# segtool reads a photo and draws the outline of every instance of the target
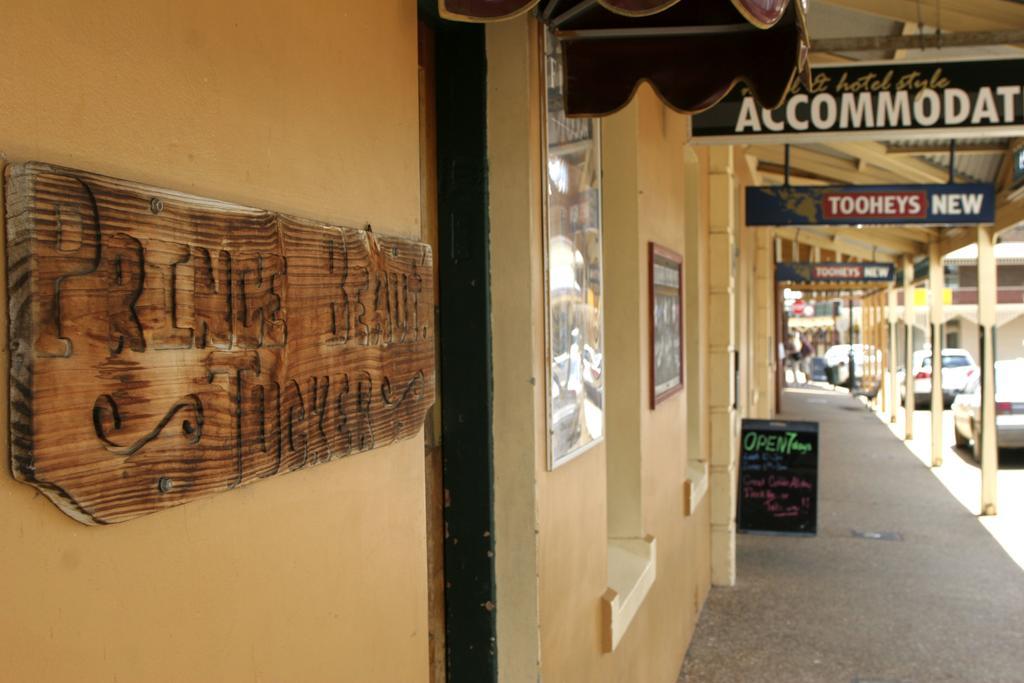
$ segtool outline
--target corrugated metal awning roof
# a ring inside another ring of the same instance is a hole
[[[960,139],[951,141],[955,144],[955,165],[957,174],[971,178],[979,182],[994,182],[997,177],[1007,149],[1010,142],[1010,138],[998,137],[981,139]],[[937,168],[949,171],[951,142],[949,139],[916,139],[892,141],[886,147],[891,151],[901,151],[918,157]]]

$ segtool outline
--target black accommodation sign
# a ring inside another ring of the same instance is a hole
[[[818,469],[818,423],[812,422],[742,420],[738,504],[738,528],[742,531],[759,531],[781,533],[816,534]]]
[[[1024,131],[1024,58],[933,62],[864,63],[815,67],[810,89],[795,81],[785,102],[774,111],[759,107],[747,86],[737,87],[716,106],[692,117],[692,131],[695,142],[772,140],[776,141],[857,136],[877,139],[928,136],[969,137],[982,134],[1019,135]]]

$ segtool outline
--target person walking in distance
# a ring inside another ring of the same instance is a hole
[[[800,343],[799,352],[800,362],[799,360],[800,370],[803,375],[803,384],[808,384],[811,378],[810,373],[811,358],[814,354],[814,350],[806,337],[800,336]]]

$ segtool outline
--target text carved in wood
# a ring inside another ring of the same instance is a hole
[[[14,477],[38,487],[72,517],[90,524],[118,522],[244,484],[415,436],[434,397],[432,257],[428,245],[353,228],[337,227],[40,164],[8,167],[6,194],[11,325],[11,440]]]

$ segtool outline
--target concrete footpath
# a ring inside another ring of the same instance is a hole
[[[738,534],[736,587],[713,589],[704,607],[678,681],[689,683],[934,683],[1024,683],[1024,572],[893,433],[856,399],[826,390],[792,389],[783,394],[783,419],[809,419],[820,423],[818,536],[810,538]]]

